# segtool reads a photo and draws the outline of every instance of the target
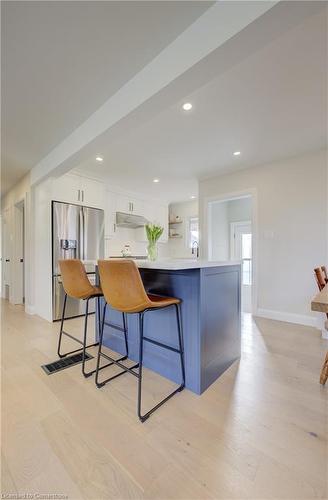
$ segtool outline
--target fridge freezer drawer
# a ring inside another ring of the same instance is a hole
[[[62,312],[64,301],[65,293],[60,276],[58,276],[53,278],[53,321],[59,320],[62,316]],[[84,300],[74,299],[68,296],[66,304],[65,319],[84,315],[85,313],[86,301]],[[95,312],[95,307],[94,300],[89,300],[89,312]],[[95,284],[95,275],[88,275],[89,280],[93,284]]]

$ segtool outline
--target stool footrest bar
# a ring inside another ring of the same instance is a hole
[[[137,376],[139,375],[132,371],[132,368],[127,367],[121,363],[119,362],[122,360],[127,359],[127,356],[124,357],[117,360],[114,359],[106,354],[102,353],[100,355],[113,362],[111,363],[114,364],[118,366],[124,370],[129,372],[133,374],[134,376],[139,377]]]
[[[130,370],[125,370],[125,369],[111,377],[107,379],[102,382],[97,384],[97,387],[100,388],[104,386],[108,382],[116,378],[117,378],[128,371],[133,370],[131,369],[137,368],[139,367],[139,363],[135,365],[134,365],[128,369]],[[138,376],[138,374],[135,375]]]
[[[144,336],[143,339],[143,340],[156,345],[158,346],[174,352],[179,353],[180,353],[180,350],[176,348],[170,346],[154,340]]]
[[[124,328],[118,325],[105,321],[104,324],[109,327],[117,330],[123,332],[125,331]]]

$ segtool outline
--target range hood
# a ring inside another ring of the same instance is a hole
[[[116,212],[116,226],[118,227],[135,228],[144,227],[149,221],[145,218],[142,216],[120,212]]]

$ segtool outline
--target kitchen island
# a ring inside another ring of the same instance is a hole
[[[182,302],[181,306],[184,342],[186,381],[186,388],[198,394],[203,392],[236,360],[240,357],[241,301],[241,267],[239,262],[214,262],[178,259],[153,262],[145,261],[136,261],[146,290],[150,293],[181,298]],[[181,382],[180,366],[177,354],[146,342],[144,348],[144,366],[177,383]],[[174,307],[145,315],[145,331],[148,337],[173,346],[177,346],[177,331]],[[121,354],[126,354],[123,334],[109,325],[122,326],[122,314],[107,306],[104,331],[104,345]],[[138,326],[138,314],[129,314],[127,318],[128,332],[129,359],[137,361],[139,341]],[[95,318],[98,324],[99,318]]]

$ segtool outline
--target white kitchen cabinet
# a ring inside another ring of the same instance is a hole
[[[52,199],[55,201],[60,201],[68,203],[81,204],[81,185],[80,177],[75,175],[67,174],[55,179],[54,180],[52,186]]]
[[[105,195],[105,188],[103,183],[92,179],[81,177],[81,181],[80,186],[81,190],[82,204],[89,207],[100,208],[104,209]]]
[[[105,196],[105,239],[111,239],[115,237],[116,233],[116,222],[117,200],[117,196],[114,192],[106,191]]]
[[[129,213],[137,215],[143,215],[143,203],[141,200],[131,197],[124,195],[118,194],[117,196],[116,209],[118,212]]]
[[[81,176],[73,174],[66,174],[54,180],[52,188],[52,199],[56,201],[64,201],[62,202],[77,204],[97,208],[104,208],[105,187],[101,182]]]

